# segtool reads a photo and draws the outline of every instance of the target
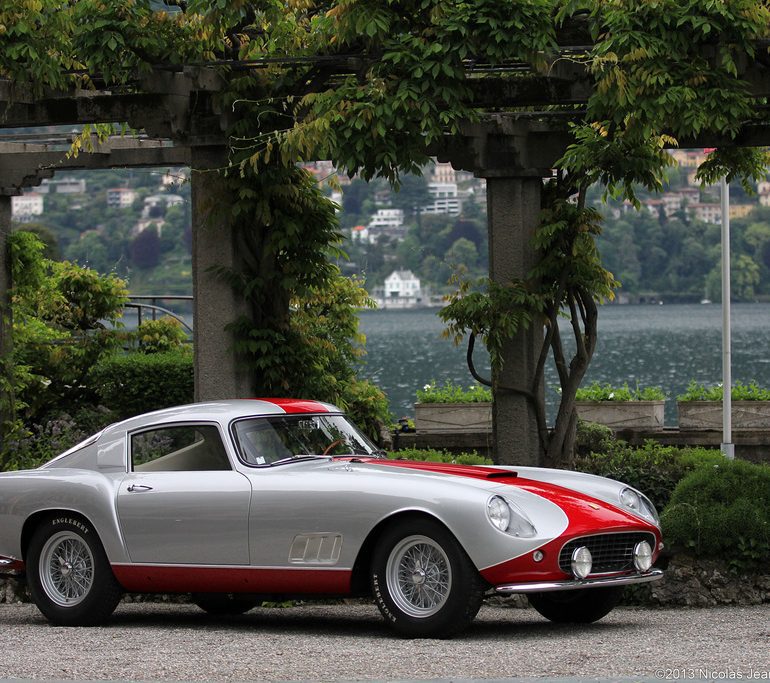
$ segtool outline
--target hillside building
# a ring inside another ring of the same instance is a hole
[[[379,308],[411,308],[424,305],[420,279],[416,277],[411,270],[395,270],[385,279],[384,287],[373,289],[373,297],[377,303]]]
[[[18,196],[11,197],[11,211],[12,219],[17,222],[24,223],[32,222],[37,217],[44,213],[44,199],[41,194],[34,192]]]
[[[123,209],[131,207],[137,196],[137,192],[129,188],[113,188],[106,191],[106,196],[107,206],[111,208],[118,208]]]

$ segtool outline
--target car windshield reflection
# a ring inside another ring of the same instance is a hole
[[[280,464],[310,457],[356,455],[369,456],[377,454],[376,447],[342,415],[282,415],[239,420],[234,423],[235,440],[241,460],[250,466],[262,466]]]

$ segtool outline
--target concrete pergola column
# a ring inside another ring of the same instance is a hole
[[[11,290],[12,284],[10,251],[8,247],[8,239],[11,229],[11,196],[0,192],[0,329],[0,360],[9,359],[13,351],[12,336],[12,325],[13,321],[11,305]],[[6,413],[6,400],[0,402],[0,420],[3,424],[12,416]],[[0,427],[0,448],[2,448],[5,435]]]
[[[192,247],[194,310],[195,401],[249,397],[253,395],[248,374],[241,368],[233,348],[233,336],[225,327],[247,312],[244,303],[237,298],[229,284],[210,270],[215,267],[238,267],[238,256],[229,216],[231,204],[222,170],[227,165],[224,147],[194,147],[191,151],[192,223],[193,242]]]
[[[526,397],[498,387],[512,387],[527,390],[531,388],[543,339],[543,328],[535,323],[530,329],[522,331],[503,345],[503,367],[493,378],[495,386],[493,407],[494,457],[496,462],[503,464],[540,465],[540,451],[535,410]],[[487,194],[490,278],[496,283],[505,284],[514,279],[525,279],[535,265],[537,256],[531,242],[539,221],[542,181],[540,177],[487,177]]]
[[[514,117],[498,116],[483,122],[464,125],[461,136],[449,139],[438,153],[439,160],[451,162],[455,168],[472,171],[475,175],[486,179],[487,190],[490,279],[504,285],[514,279],[527,279],[538,258],[531,241],[539,224],[543,179],[550,176],[556,160],[562,156],[570,139],[567,135],[556,133],[538,121],[519,120]],[[534,323],[530,329],[520,331],[503,345],[503,368],[493,378],[493,459],[500,464],[541,465],[542,459],[535,410],[525,396],[504,389],[510,387],[525,391],[531,390],[544,335],[543,326]]]

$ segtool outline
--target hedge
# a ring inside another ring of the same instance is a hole
[[[697,557],[722,558],[737,570],[767,567],[770,562],[770,466],[754,464],[738,460],[723,460],[712,467],[701,467],[684,477],[675,488],[669,504],[662,514],[663,533],[667,543],[675,549],[685,550]]]
[[[91,371],[90,380],[104,405],[113,411],[122,419],[146,412],[177,405],[192,403],[194,395],[194,375],[193,356],[188,350],[150,354],[134,353],[114,355],[100,361]]]

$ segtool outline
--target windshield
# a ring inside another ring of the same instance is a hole
[[[309,455],[373,455],[376,451],[375,446],[342,415],[304,415],[287,415],[252,418],[237,421],[234,425],[235,438],[240,457],[246,464],[260,466]]]

